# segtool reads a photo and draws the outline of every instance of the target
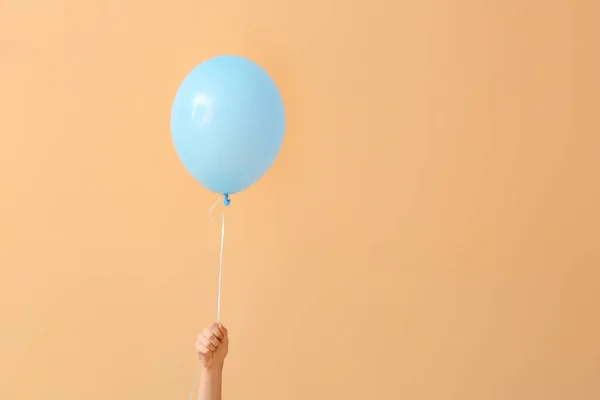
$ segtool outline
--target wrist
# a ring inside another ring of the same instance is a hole
[[[223,364],[219,364],[215,365],[213,364],[209,366],[203,366],[202,369],[202,374],[208,377],[220,377],[222,374],[223,368]]]

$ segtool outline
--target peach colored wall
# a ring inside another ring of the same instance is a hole
[[[169,135],[170,102],[179,83],[192,66],[213,55],[235,52],[263,63],[279,83],[288,105],[289,127],[284,150],[271,172],[250,191],[235,197],[228,216],[223,314],[233,336],[225,384],[226,399],[263,400],[347,399],[587,400],[600,399],[600,89],[598,48],[600,5],[597,1],[471,0],[370,1],[316,0],[145,1],[5,0],[0,6],[0,400],[186,399],[197,366],[192,349],[195,333],[214,317],[219,229],[204,216],[214,197],[191,179],[177,160]]]

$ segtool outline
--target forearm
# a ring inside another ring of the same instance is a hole
[[[222,388],[222,367],[212,367],[210,368],[203,368],[201,375],[199,387],[199,395],[198,400],[221,400]]]
[[[206,329],[198,337],[196,344],[196,349],[201,359],[202,369],[199,385],[198,400],[221,400],[222,396],[222,377],[224,361],[228,352],[228,343],[229,343],[227,330],[221,323],[213,323],[210,328]]]

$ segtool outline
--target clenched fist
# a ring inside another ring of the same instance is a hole
[[[204,330],[197,338],[195,346],[198,354],[202,361],[203,367],[207,369],[215,368],[222,368],[228,352],[228,333],[226,328],[220,323],[213,323],[210,327]]]

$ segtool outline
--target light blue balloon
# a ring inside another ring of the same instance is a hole
[[[171,134],[176,151],[184,166],[197,181],[211,191],[222,194],[234,194],[243,191],[258,181],[271,167],[279,153],[283,143],[285,131],[285,109],[281,94],[274,81],[264,69],[254,62],[243,57],[226,55],[215,57],[200,64],[188,74],[177,91],[171,110]]]

